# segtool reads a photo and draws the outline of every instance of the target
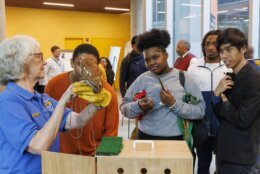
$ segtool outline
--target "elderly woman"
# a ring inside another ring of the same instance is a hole
[[[185,81],[184,87],[180,84],[179,77],[179,71],[174,68],[170,68],[167,62],[168,56],[166,49],[170,42],[170,34],[165,30],[154,29],[139,36],[138,41],[138,49],[143,52],[146,65],[149,70],[138,77],[132,85],[128,89],[120,107],[122,113],[129,118],[135,118],[140,117],[138,128],[138,139],[167,140],[182,140],[183,138],[182,134],[177,122],[179,116],[186,119],[198,119],[203,117],[205,110],[205,103],[202,97],[202,95],[198,87],[188,74],[184,73]],[[182,98],[187,92],[198,98],[198,103],[194,105],[182,102]],[[141,97],[140,94],[146,94],[146,97]],[[161,85],[158,77],[161,79],[162,83]]]
[[[41,151],[45,150],[58,151],[58,131],[63,131],[83,127],[98,109],[92,104],[88,105],[80,114],[73,112],[69,109],[65,108],[66,103],[69,101],[73,94],[70,86],[58,102],[46,95],[35,92],[33,88],[38,80],[44,78],[44,67],[46,63],[43,58],[39,45],[36,40],[28,36],[15,36],[9,39],[4,40],[0,45],[0,84],[6,85],[6,89],[0,94],[0,174],[15,173],[41,173]]]

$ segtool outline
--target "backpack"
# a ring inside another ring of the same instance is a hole
[[[205,143],[206,140],[208,139],[210,130],[210,124],[206,116],[205,115],[202,119],[194,120],[188,120],[193,123],[192,132],[191,132],[193,139],[193,147],[198,148]],[[184,89],[185,79],[184,73],[183,71],[179,71],[179,78],[180,82]]]

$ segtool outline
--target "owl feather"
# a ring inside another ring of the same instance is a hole
[[[98,65],[95,59],[89,57],[82,54],[81,61],[81,74],[83,79],[92,89],[95,94],[100,93],[103,87],[102,84],[101,77],[101,73],[99,69]]]

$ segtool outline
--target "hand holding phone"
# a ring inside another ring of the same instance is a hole
[[[231,77],[231,80],[234,81],[235,79],[235,74],[231,72],[226,72],[225,75]]]
[[[223,95],[224,93],[229,100],[232,92],[232,89],[233,85],[228,85],[232,87],[230,89],[226,89],[223,93]],[[226,72],[225,75],[230,77],[232,79],[227,79],[233,81],[234,83],[235,78],[235,74],[230,72]]]

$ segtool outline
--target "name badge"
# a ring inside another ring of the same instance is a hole
[[[37,113],[32,113],[32,117],[34,118],[40,116],[40,112],[35,112]]]

